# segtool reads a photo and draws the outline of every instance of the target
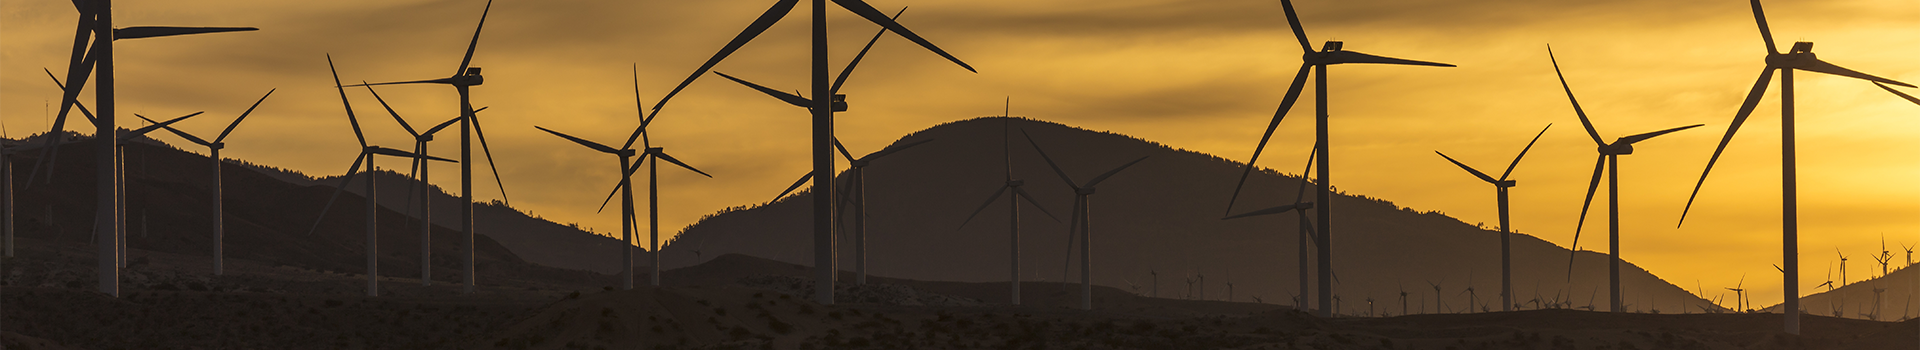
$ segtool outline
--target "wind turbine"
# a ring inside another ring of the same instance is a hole
[[[118,170],[114,173],[117,181],[115,194],[119,203],[127,203],[125,180],[124,146],[130,142],[150,132],[182,120],[205,113],[202,111],[158,123],[134,130],[124,130],[116,128],[117,137],[115,141],[117,146],[115,152],[116,166]],[[125,269],[130,262],[127,256],[129,252],[124,216],[113,230],[118,242],[116,262],[119,268]],[[146,117],[136,114],[135,116],[146,120]]]
[[[903,149],[931,141],[925,140],[895,147],[888,147],[882,150],[860,158],[854,158],[835,137],[832,144],[849,163],[852,180],[847,185],[849,189],[840,191],[835,194],[850,196],[835,206],[851,204],[854,208],[852,229],[855,252],[855,284],[860,285],[866,284],[867,275],[865,223],[864,168],[872,161]],[[848,110],[844,95],[837,93],[871,47],[888,31],[884,28],[878,32],[843,70],[829,90],[833,100],[831,106],[834,113]],[[803,108],[812,108],[811,100],[801,96],[772,89],[715,71],[718,75],[757,90],[795,106]],[[783,197],[812,178],[813,174],[809,172],[783,193],[775,198]],[[904,8],[892,18],[896,19],[905,12]]]
[[[470,67],[471,62],[492,1],[489,0],[466,50],[463,59],[453,76],[436,79],[351,85],[358,86],[426,83],[451,85],[460,97],[460,132],[461,136],[460,153],[462,197],[460,227],[466,241],[462,255],[465,271],[463,293],[472,294],[476,286],[474,253],[476,241],[474,232],[471,148],[472,139],[477,135],[503,197],[503,203],[509,203],[503,185],[499,179],[497,167],[492,160],[478,118],[470,100],[470,87],[482,85],[484,81],[480,67]]]
[[[340,86],[336,69],[333,75],[347,116],[358,141],[362,148],[352,165],[342,178],[341,182],[322,209],[308,235],[312,235],[324,218],[331,205],[346,188],[363,164],[367,167],[369,173],[364,194],[366,211],[365,220],[367,227],[366,249],[368,266],[367,279],[368,284],[366,292],[368,296],[378,296],[378,240],[378,216],[377,187],[373,172],[377,171],[373,161],[374,155],[381,155],[453,162],[457,161],[441,158],[428,156],[395,149],[371,145],[367,143],[351,107],[344,92],[344,86]],[[329,56],[330,70],[334,69]]]
[[[830,305],[834,303],[834,282],[837,273],[834,228],[835,194],[830,191],[819,191],[813,195],[815,268],[815,299],[819,304]],[[834,173],[832,141],[833,135],[832,98],[816,98],[812,101],[812,142],[815,188],[831,188]],[[796,6],[799,0],[777,0],[774,5],[695,71],[656,105],[652,113],[656,115],[672,97],[710,69],[783,18]],[[812,96],[832,96],[828,84],[828,54],[826,18],[826,0],[812,0],[811,56]],[[974,69],[909,30],[861,0],[833,0],[834,3],[913,42],[971,71]]]
[[[214,262],[213,267],[214,275],[223,275],[224,259],[224,212],[222,174],[222,159],[219,154],[221,149],[225,147],[224,139],[261,103],[277,89],[272,89],[231,123],[216,137],[211,142],[170,126],[161,127],[186,140],[202,146],[208,147],[212,168],[211,183],[213,215],[213,252]],[[153,122],[150,118],[146,121]]]
[[[1293,204],[1278,206],[1223,218],[1223,220],[1254,216],[1277,214],[1293,211],[1297,214],[1298,230],[1297,255],[1298,261],[1297,266],[1299,270],[1297,274],[1300,297],[1309,295],[1310,281],[1308,275],[1309,258],[1308,243],[1311,238],[1317,245],[1318,237],[1311,233],[1315,231],[1312,223],[1306,214],[1306,210],[1313,208],[1314,203],[1304,201],[1308,179],[1308,174],[1312,169],[1318,148],[1316,144],[1315,151],[1311,151],[1305,168],[1300,174],[1301,181],[1296,191],[1296,200]],[[1304,309],[1303,301],[1296,300],[1296,308]]]
[[[664,160],[705,176],[711,176],[684,163],[665,153],[663,148],[647,146],[639,162],[629,162],[637,152],[631,148],[618,149],[536,126],[540,130],[545,131],[598,151],[615,155],[621,158],[619,169],[622,175],[620,189],[623,193],[623,245],[624,275],[623,288],[629,289],[633,288],[632,272],[633,259],[631,253],[633,248],[632,239],[633,221],[636,217],[631,188],[631,175],[638,170],[638,166],[650,157],[656,160],[649,165],[649,194],[651,234],[650,239],[650,251],[653,260],[650,278],[650,286],[660,286],[657,214],[658,203],[657,178],[657,165],[659,161]]]
[[[1502,282],[1500,294],[1502,299],[1503,311],[1512,311],[1511,284],[1511,248],[1510,237],[1512,232],[1510,228],[1509,211],[1508,188],[1515,186],[1516,182],[1507,178],[1534,143],[1539,139],[1552,124],[1548,124],[1516,157],[1500,178],[1496,179],[1447,156],[1442,152],[1435,152],[1478,178],[1495,186],[1498,206],[1501,232],[1501,254]]]
[[[1838,255],[1840,261],[1839,270],[1841,277],[1840,284],[1845,286],[1848,282],[1848,279],[1846,277],[1847,272],[1846,266],[1847,260],[1849,260],[1847,255],[1842,254],[1836,246],[1836,255]]]
[[[1068,248],[1071,249],[1076,229],[1081,243],[1082,288],[1081,310],[1092,310],[1092,284],[1090,234],[1091,209],[1090,196],[1095,193],[1097,185],[1121,171],[1146,159],[1144,156],[1101,174],[1082,184],[1078,184],[1069,176],[1052,160],[1029,134],[1022,130],[1023,134],[1052,169],[1075,193],[1075,205],[1072,211],[1073,218],[1070,224]]]
[[[1798,258],[1797,174],[1794,120],[1794,70],[1800,70],[1849,77],[1908,87],[1912,85],[1843,68],[1818,59],[1812,51],[1813,42],[1797,42],[1785,53],[1780,53],[1774,43],[1759,0],[1750,0],[1752,11],[1769,54],[1765,58],[1766,65],[1710,158],[1683,211],[1679,224],[1683,225],[1686,214],[1715,163],[1740,127],[1753,112],[1771,81],[1775,71],[1779,70],[1781,75],[1783,202],[1783,217],[1782,221],[1784,277],[1783,286],[1785,318],[1784,327],[1788,334],[1800,334],[1799,313],[1790,311],[1799,309],[1798,276]]]
[[[1158,288],[1157,279],[1157,272],[1150,270],[1150,275],[1152,276],[1153,284],[1152,293],[1152,297],[1157,298],[1157,286]]]
[[[408,178],[414,180],[409,183],[409,195],[408,206],[412,205],[411,198],[415,182],[421,184],[420,188],[421,206],[418,218],[421,223],[421,286],[431,286],[431,230],[434,225],[432,221],[432,188],[429,183],[429,163],[416,158],[410,167]],[[428,154],[427,144],[433,140],[432,136],[464,118],[456,117],[431,127],[424,132],[418,132],[384,101],[371,86],[366,86],[369,91],[390,115],[411,135],[415,137],[415,146],[413,152],[417,154]],[[475,114],[487,108],[483,107],[474,111]]]
[[[1330,143],[1328,129],[1328,66],[1340,64],[1381,64],[1454,67],[1449,64],[1384,57],[1343,50],[1343,41],[1327,41],[1320,51],[1313,50],[1290,0],[1283,0],[1282,4],[1289,24],[1303,51],[1302,64],[1281,104],[1249,161],[1229,203],[1227,211],[1231,213],[1233,204],[1246,180],[1255,167],[1259,155],[1277,127],[1298,98],[1303,88],[1310,69],[1317,71],[1316,92],[1316,129],[1317,151],[1319,155],[1318,194],[1314,202],[1321,206],[1316,212],[1320,237],[1318,241],[1320,305],[1320,317],[1332,317],[1332,268],[1330,240],[1332,229],[1330,158]]]
[[[1887,250],[1883,233],[1882,244],[1882,251],[1880,255],[1873,257],[1882,267],[1883,271],[1882,275],[1883,277],[1887,275],[1889,268],[1889,264],[1893,256],[1889,250]]]
[[[1410,315],[1408,312],[1408,292],[1406,292],[1403,285],[1401,285],[1399,294],[1400,298],[1400,302],[1402,305],[1402,315]]]
[[[1601,179],[1603,169],[1607,170],[1606,174],[1609,190],[1608,196],[1609,252],[1609,278],[1610,312],[1621,312],[1624,305],[1620,295],[1621,282],[1619,273],[1621,262],[1619,255],[1619,226],[1618,156],[1634,154],[1633,144],[1665,134],[1705,125],[1698,124],[1622,137],[1610,144],[1604,141],[1578,103],[1557,64],[1549,46],[1550,60],[1576,114],[1580,119],[1588,134],[1598,146],[1597,152],[1599,153],[1577,226],[1573,247],[1577,247],[1580,232],[1584,225],[1584,220]],[[1571,280],[1574,257],[1577,253],[1570,249],[1567,277]]]
[[[115,102],[114,44],[116,40],[237,31],[258,30],[250,27],[172,27],[146,26],[113,28],[112,0],[73,1],[78,15],[66,80],[72,84],[63,88],[62,104],[49,135],[63,131],[65,118],[77,99],[90,74],[96,82],[96,106],[99,112],[94,121],[97,136],[116,135]],[[97,137],[100,143],[96,156],[96,226],[107,230],[96,230],[98,249],[98,290],[113,297],[119,297],[119,253],[124,217],[124,205],[118,198],[123,181],[117,155],[119,141],[114,137]],[[42,165],[52,163],[61,137],[48,137],[27,183],[32,184]],[[49,183],[52,179],[50,165],[47,176]]]
[[[1005,183],[965,220],[960,224],[961,228],[1005,193],[1012,192],[1015,196],[1009,196],[1010,230],[1010,273],[1011,305],[1020,305],[1019,250],[1019,200],[1024,199],[1050,218],[1057,219],[1023,189],[1024,180],[1013,178],[1010,156],[1010,107],[1008,111],[1003,111],[1003,162],[1005,171]],[[1152,296],[1157,298],[1157,271],[1149,270],[1153,280],[1153,289]]]
[[[1442,309],[1444,306],[1444,302],[1442,299],[1443,295],[1441,291],[1442,289],[1441,284],[1428,281],[1427,283],[1435,290],[1436,294],[1436,305],[1435,314],[1443,313]],[[1440,283],[1444,283],[1444,279],[1443,281]]]
[[[1743,288],[1744,280],[1744,274],[1739,283],[1737,283],[1735,287],[1725,289],[1736,292],[1736,312],[1746,312],[1748,306],[1745,302],[1746,298],[1744,292],[1747,291]]]

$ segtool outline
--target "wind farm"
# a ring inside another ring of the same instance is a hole
[[[878,12],[909,4],[877,0],[739,3],[537,3],[516,0],[378,4],[143,4],[86,1],[2,5],[0,104],[8,252],[0,269],[0,345],[9,348],[854,348],[1749,348],[1878,349],[1920,345],[1920,277],[1909,269],[1920,218],[1920,144],[1913,58],[1920,11],[1871,0],[1844,6],[1820,3],[1760,2],[1539,4],[1402,4],[1386,7],[1323,1],[913,4],[915,16]],[[1762,63],[1750,57],[1754,26],[1821,47],[1778,48]],[[1609,170],[1608,244],[1591,243],[1600,175]],[[230,31],[122,46],[116,63],[106,39]],[[1807,123],[1741,123],[1775,104]],[[1779,94],[1750,82],[1756,64],[1784,77]],[[107,21],[251,26],[113,28]],[[1314,93],[1314,121],[1283,120]],[[451,78],[393,82],[453,65]],[[1655,130],[1606,142],[1604,131]],[[1579,119],[1583,130],[1538,128]]]

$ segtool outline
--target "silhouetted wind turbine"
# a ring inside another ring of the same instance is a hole
[[[484,81],[480,67],[469,67],[491,4],[489,0],[461,61],[454,76],[436,79],[351,85],[358,86],[425,83],[451,85],[459,95],[461,119],[460,127],[461,141],[460,163],[462,184],[461,231],[466,240],[462,258],[465,270],[463,293],[472,293],[476,287],[474,252],[475,239],[474,232],[471,148],[472,138],[477,136],[501,191],[503,203],[509,203],[504,187],[500,182],[496,164],[492,160],[480,125],[470,100],[470,87],[482,85]]]
[[[864,168],[873,161],[896,152],[931,141],[931,139],[887,147],[859,158],[854,158],[836,138],[832,144],[849,163],[850,180],[845,184],[846,188],[838,190],[838,194],[849,196],[842,199],[840,205],[850,204],[854,208],[852,229],[855,248],[856,284],[865,285],[867,270],[864,228],[865,224]],[[753,83],[716,72],[724,77],[756,89],[799,107],[807,108],[809,102],[806,98],[770,89]],[[811,171],[774,199],[778,200],[813,178]],[[834,103],[836,111],[844,111],[846,106],[843,100]],[[837,100],[843,98],[843,95],[834,95]],[[850,67],[842,72],[851,72]]]
[[[373,155],[382,155],[453,162],[457,161],[441,158],[428,156],[390,148],[368,145],[344,92],[344,87],[340,85],[336,70],[333,75],[347,116],[358,141],[362,148],[350,168],[342,178],[340,184],[322,209],[308,235],[312,234],[323,220],[331,205],[358,172],[362,164],[366,165],[369,174],[364,195],[366,210],[365,220],[367,227],[366,249],[368,270],[367,275],[368,286],[366,292],[368,296],[378,296],[378,271],[377,267],[378,235],[377,219],[378,215],[377,188],[373,172],[377,171],[373,163]],[[329,56],[330,70],[334,67]]]
[[[1290,26],[1303,50],[1302,64],[1281,104],[1249,161],[1229,203],[1227,212],[1231,213],[1232,207],[1246,179],[1254,169],[1259,155],[1279,124],[1298,98],[1303,88],[1310,69],[1317,71],[1316,94],[1316,136],[1319,158],[1318,188],[1319,192],[1314,202],[1320,205],[1316,212],[1320,233],[1318,250],[1319,263],[1320,317],[1332,317],[1332,270],[1330,238],[1332,230],[1330,154],[1330,142],[1328,134],[1328,89],[1327,84],[1328,66],[1340,64],[1383,64],[1452,67],[1448,64],[1384,57],[1343,50],[1343,41],[1327,41],[1321,50],[1314,51],[1289,0],[1283,0],[1282,4]]]
[[[1075,193],[1076,197],[1069,232],[1069,249],[1071,249],[1073,237],[1077,230],[1081,242],[1082,288],[1083,296],[1080,309],[1092,311],[1092,284],[1090,236],[1090,195],[1094,194],[1098,184],[1121,171],[1146,159],[1144,156],[1101,174],[1082,184],[1078,184],[1062,170],[1023,129],[1023,134],[1052,169]]]
[[[1847,255],[1843,254],[1836,246],[1836,254],[1839,258],[1840,262],[1839,266],[1839,270],[1841,277],[1840,284],[1845,286],[1848,282],[1848,279],[1846,277],[1847,271],[1846,264],[1849,259]]]
[[[830,191],[817,191],[813,196],[814,205],[815,301],[826,306],[834,303],[834,282],[837,270],[834,231],[835,195]],[[813,98],[812,142],[815,188],[831,188],[833,173],[833,148],[832,98]],[[795,7],[800,0],[778,0],[770,9],[758,18],[665,97],[654,108],[653,114],[657,114],[672,97],[714,66],[776,23]],[[812,0],[811,72],[813,96],[832,96],[828,84],[826,14],[826,0]],[[861,0],[832,0],[836,4],[913,42],[971,71],[971,67],[927,41]]]
[[[1297,255],[1298,261],[1297,266],[1299,270],[1297,274],[1299,291],[1298,295],[1303,296],[1312,295],[1309,293],[1310,283],[1308,269],[1310,255],[1308,249],[1310,238],[1317,244],[1318,238],[1312,234],[1314,227],[1305,211],[1313,208],[1314,203],[1304,201],[1307,186],[1309,182],[1308,175],[1312,170],[1318,145],[1310,152],[1306,167],[1299,175],[1301,180],[1296,192],[1296,200],[1293,204],[1278,206],[1223,218],[1223,220],[1255,216],[1277,214],[1293,211],[1297,214],[1298,230]],[[1305,310],[1304,301],[1296,299],[1296,309]]]
[[[634,230],[632,223],[635,209],[632,191],[631,181],[632,173],[625,171],[632,163],[632,158],[636,155],[636,151],[630,148],[617,149],[541,127],[536,128],[566,139],[600,152],[616,155],[619,159],[619,166],[615,169],[622,174],[619,185],[623,194],[622,215],[622,290],[629,290],[633,288],[633,252],[634,246],[633,242]]]
[[[62,104],[49,135],[64,131],[64,118],[75,103],[91,72],[96,83],[96,106],[99,112],[94,121],[97,136],[116,135],[115,103],[114,40],[237,31],[250,31],[258,28],[224,27],[166,27],[150,26],[113,28],[112,0],[73,1],[79,15],[74,36],[66,80],[72,84],[63,88]],[[114,297],[119,297],[119,263],[116,258],[121,244],[117,230],[122,227],[124,204],[117,199],[123,180],[117,158],[118,140],[114,137],[96,137],[99,141],[96,157],[97,180],[95,225],[108,230],[96,230],[98,249],[98,287],[101,292]],[[42,164],[51,164],[61,137],[48,137],[28,181],[32,183]],[[47,181],[51,181],[50,167]]]
[[[205,112],[196,112],[191,114],[134,130],[115,129],[118,136],[114,138],[117,146],[115,150],[116,170],[114,174],[116,178],[116,201],[120,203],[127,203],[124,166],[124,147],[127,143],[152,131],[190,117],[199,115]],[[113,229],[114,234],[118,243],[116,261],[119,268],[125,269],[131,261],[126,257],[129,251],[124,216]],[[146,119],[145,117],[135,114],[139,118]]]
[[[161,127],[186,140],[209,148],[209,157],[212,162],[211,189],[212,197],[213,256],[214,260],[213,269],[214,275],[223,275],[224,267],[224,212],[222,174],[222,159],[219,151],[225,147],[224,139],[256,108],[277,89],[272,89],[231,123],[216,137],[211,141],[200,138],[170,126]],[[153,122],[150,118],[146,120]]]
[[[1745,302],[1746,298],[1744,292],[1747,291],[1743,288],[1744,280],[1744,274],[1739,283],[1734,287],[1725,289],[1736,292],[1736,312],[1746,312],[1748,306]]]
[[[408,206],[411,210],[414,184],[420,184],[421,207],[417,217],[421,225],[421,282],[423,286],[431,286],[431,230],[434,225],[432,221],[432,187],[429,182],[429,172],[430,164],[416,157],[410,166],[408,178],[413,180],[408,183]],[[371,86],[366,86],[369,91],[383,107],[415,140],[414,154],[427,155],[427,144],[432,140],[434,135],[464,118],[456,117],[431,127],[424,132],[418,132],[384,101]],[[488,108],[483,107],[472,111],[476,114]]]
[[[1584,226],[1584,220],[1601,179],[1603,170],[1607,170],[1606,175],[1609,185],[1609,253],[1609,278],[1610,312],[1620,312],[1623,308],[1623,303],[1620,297],[1620,281],[1619,234],[1618,155],[1631,155],[1634,151],[1633,144],[1658,136],[1704,125],[1699,124],[1622,137],[1610,144],[1604,141],[1578,103],[1557,64],[1549,47],[1550,60],[1576,114],[1580,119],[1588,134],[1598,146],[1598,156],[1576,229],[1576,235],[1572,247],[1577,247],[1579,235]],[[1568,279],[1571,280],[1574,251],[1571,247],[1568,268]]]
[[[1436,292],[1436,305],[1435,314],[1443,313],[1442,308],[1444,307],[1444,303],[1442,299],[1443,295],[1441,291],[1442,289],[1441,284],[1428,281],[1430,285]]]
[[[1003,112],[1003,163],[1005,171],[1005,183],[965,220],[961,223],[960,228],[964,226],[1003,195],[1012,192],[1015,196],[1009,196],[1010,248],[1010,281],[1011,305],[1020,305],[1019,250],[1019,200],[1024,199],[1050,218],[1057,219],[1022,188],[1024,180],[1013,178],[1010,157],[1010,108]],[[1157,297],[1157,272],[1150,270],[1153,281],[1152,297]]]
[[[1443,153],[1436,151],[1436,153],[1482,180],[1494,185],[1496,190],[1501,232],[1501,258],[1502,280],[1500,295],[1502,299],[1503,311],[1512,311],[1511,286],[1511,266],[1512,266],[1510,237],[1512,233],[1509,218],[1509,211],[1508,188],[1515,186],[1516,182],[1507,178],[1534,143],[1538,140],[1551,125],[1550,123],[1520,152],[1500,178],[1496,179],[1447,156]]]
[[[1908,87],[1912,85],[1843,68],[1818,59],[1812,51],[1813,42],[1797,42],[1785,53],[1780,53],[1774,43],[1759,0],[1750,0],[1753,14],[1768,52],[1766,66],[1740,108],[1706,166],[1689,199],[1679,223],[1684,224],[1685,216],[1712,168],[1740,127],[1752,113],[1768,86],[1776,69],[1781,72],[1783,203],[1783,217],[1782,221],[1784,277],[1783,286],[1785,318],[1785,331],[1790,334],[1800,335],[1799,314],[1791,310],[1799,310],[1798,275],[1797,167],[1796,162],[1794,119],[1794,70],[1801,70],[1855,78]]]

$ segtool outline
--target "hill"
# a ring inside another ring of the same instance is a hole
[[[996,203],[963,228],[962,221],[1002,183],[1002,123],[1011,122],[1013,172],[1053,215],[1064,217],[1074,196],[1018,132],[1028,132],[1069,175],[1083,182],[1100,172],[1146,155],[1148,159],[1102,183],[1092,199],[1095,284],[1170,298],[1260,300],[1285,304],[1296,292],[1296,225],[1293,214],[1221,221],[1242,163],[1116,134],[1091,131],[1042,121],[994,117],[959,121],[906,135],[894,144],[932,141],[877,161],[866,168],[870,273],[911,279],[978,282],[1006,280],[1008,266],[1005,204]],[[1333,200],[1338,227],[1332,242],[1341,314],[1401,314],[1397,293],[1408,293],[1406,313],[1452,312],[1468,308],[1467,286],[1480,291],[1474,309],[1498,298],[1498,233],[1438,213],[1397,206],[1386,200],[1341,192]],[[669,268],[689,266],[728,252],[812,265],[809,191],[772,203],[715,214],[687,228],[664,249],[663,265]],[[1589,305],[1605,310],[1605,255],[1579,251],[1570,281],[1565,265],[1569,251],[1522,232],[1513,236],[1516,302],[1531,308],[1550,303],[1576,308]],[[1021,273],[1027,281],[1077,281],[1078,271],[1067,259],[1067,226],[1023,205],[1021,228]],[[1630,310],[1673,312],[1718,309],[1680,288],[1628,263],[1623,268],[1623,282]],[[1250,181],[1237,213],[1291,202],[1299,178],[1262,168]],[[840,241],[841,269],[851,269],[851,242]],[[1429,281],[1441,285],[1437,300]]]

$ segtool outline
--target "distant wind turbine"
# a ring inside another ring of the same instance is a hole
[[[1799,310],[1798,273],[1799,269],[1798,250],[1797,177],[1794,119],[1794,70],[1802,70],[1867,80],[1908,87],[1912,85],[1843,68],[1820,60],[1812,51],[1813,42],[1797,42],[1785,53],[1779,52],[1774,42],[1759,0],[1750,0],[1752,11],[1768,53],[1765,67],[1710,158],[1683,211],[1679,224],[1684,224],[1684,220],[1713,166],[1741,126],[1755,109],[1777,69],[1781,75],[1783,202],[1782,230],[1783,238],[1783,292],[1785,304],[1784,330],[1790,334],[1800,335],[1800,314],[1791,310]]]
[[[272,89],[231,123],[216,137],[211,141],[200,138],[170,126],[161,126],[166,130],[186,140],[209,148],[209,157],[212,162],[211,187],[212,195],[213,257],[214,261],[213,268],[214,275],[223,275],[224,267],[224,208],[222,176],[222,163],[220,152],[225,146],[224,139],[256,108],[277,89]],[[146,120],[153,122],[150,118]]]
[[[432,221],[432,188],[429,173],[430,163],[415,158],[410,167],[408,178],[413,180],[408,183],[409,191],[408,207],[412,205],[413,188],[417,182],[420,186],[421,207],[417,217],[421,225],[421,282],[423,286],[431,286],[432,279],[431,268],[431,230],[434,225]],[[383,107],[415,140],[414,153],[423,155],[428,154],[428,143],[433,140],[433,135],[462,120],[462,117],[455,117],[432,127],[423,132],[415,130],[375,92],[372,86],[366,86],[369,91]],[[487,108],[483,107],[472,111],[476,114]]]
[[[1552,124],[1548,124],[1516,157],[1500,178],[1496,179],[1447,156],[1442,152],[1435,152],[1478,178],[1495,186],[1496,190],[1501,232],[1501,258],[1502,280],[1500,295],[1502,299],[1503,311],[1512,311],[1511,282],[1511,266],[1512,266],[1510,237],[1512,233],[1509,218],[1509,211],[1508,188],[1515,186],[1517,182],[1506,179],[1526,153]]]
[[[1610,144],[1604,141],[1578,103],[1557,64],[1549,47],[1550,60],[1576,114],[1580,119],[1588,134],[1598,146],[1598,156],[1576,229],[1574,243],[1569,247],[1577,247],[1579,234],[1584,225],[1584,220],[1600,181],[1603,170],[1607,170],[1606,175],[1608,181],[1609,219],[1609,278],[1610,312],[1620,312],[1624,310],[1624,305],[1620,295],[1621,284],[1620,280],[1619,233],[1618,156],[1633,154],[1635,143],[1666,134],[1703,125],[1699,124],[1622,137]],[[1576,253],[1574,249],[1569,249],[1568,280],[1572,279],[1573,258]]]
[[[503,203],[511,203],[507,200],[504,184],[500,182],[496,164],[492,160],[481,126],[470,100],[470,87],[482,85],[484,81],[480,67],[470,67],[492,1],[489,0],[466,50],[465,55],[453,76],[436,79],[351,85],[358,86],[425,83],[432,84],[445,84],[454,87],[460,99],[460,114],[461,154],[460,158],[462,186],[461,193],[462,198],[460,226],[466,241],[460,259],[464,262],[463,293],[472,294],[476,287],[476,268],[474,258],[476,244],[473,208],[471,141],[476,135],[501,191]]]
[[[963,227],[1000,197],[1012,191],[1013,196],[1009,196],[1010,248],[1010,275],[1009,280],[1012,305],[1021,305],[1020,290],[1019,265],[1019,213],[1020,209],[1019,200],[1024,199],[1050,218],[1058,220],[1022,188],[1024,180],[1013,178],[1010,156],[1010,106],[1008,110],[1003,110],[1003,163],[1005,171],[1005,183],[965,220],[959,225]],[[1152,297],[1157,297],[1157,271],[1149,270],[1153,280]]]
[[[343,175],[341,182],[322,209],[308,235],[312,234],[324,220],[331,205],[346,188],[364,163],[369,172],[364,193],[366,211],[365,218],[367,231],[366,248],[368,269],[366,295],[371,296],[378,296],[378,219],[377,187],[373,157],[379,155],[456,162],[449,159],[427,156],[390,148],[368,145],[342,87],[339,83],[336,70],[334,76],[336,87],[342,100],[345,111],[359,144],[362,148],[349,170]],[[329,56],[330,69],[334,68]]]
[[[1306,296],[1311,295],[1309,289],[1311,285],[1309,278],[1310,254],[1308,248],[1310,239],[1317,245],[1318,240],[1312,223],[1307,215],[1306,210],[1313,208],[1314,203],[1304,201],[1307,186],[1309,182],[1308,178],[1313,166],[1318,147],[1314,151],[1310,151],[1309,158],[1305,169],[1300,173],[1300,184],[1296,191],[1296,200],[1293,204],[1278,206],[1223,218],[1225,220],[1255,216],[1279,214],[1291,211],[1296,213],[1298,226],[1297,259],[1299,296]],[[1296,308],[1300,310],[1307,310],[1303,300],[1296,298]]]
[[[1082,299],[1080,307],[1083,310],[1092,310],[1092,286],[1090,230],[1090,196],[1095,193],[1098,184],[1125,169],[1146,159],[1144,156],[1101,174],[1082,184],[1076,182],[1069,176],[1052,160],[1029,134],[1022,130],[1023,134],[1052,169],[1076,194],[1069,232],[1069,250],[1076,232],[1081,243],[1081,259]]]
[[[1319,192],[1314,202],[1320,205],[1316,210],[1319,233],[1319,300],[1321,317],[1331,317],[1333,272],[1330,239],[1332,231],[1330,149],[1328,117],[1328,66],[1340,64],[1381,64],[1454,67],[1449,64],[1401,59],[1378,56],[1343,50],[1343,41],[1327,41],[1320,51],[1313,50],[1300,21],[1289,0],[1281,0],[1289,24],[1303,51],[1302,64],[1280,106],[1247,164],[1233,195],[1230,199],[1227,211],[1231,213],[1233,204],[1246,180],[1255,167],[1259,155],[1277,127],[1298,98],[1303,88],[1310,69],[1317,71],[1316,95],[1316,136],[1319,158],[1318,188]]]

